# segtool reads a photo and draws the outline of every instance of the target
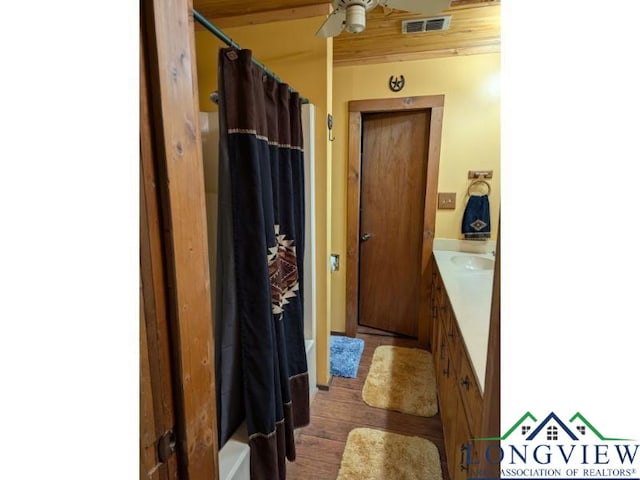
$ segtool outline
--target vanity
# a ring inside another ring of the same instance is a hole
[[[434,249],[431,297],[433,328],[432,349],[438,392],[439,406],[444,433],[448,472],[451,480],[466,480],[469,476],[470,439],[482,437],[483,393],[486,369],[494,266],[493,254],[469,253],[457,251]],[[477,452],[472,455],[477,459]]]

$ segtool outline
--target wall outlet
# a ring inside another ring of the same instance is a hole
[[[330,264],[331,272],[335,272],[339,270],[340,264],[340,258],[338,254],[331,254],[330,257]]]
[[[438,209],[455,209],[456,197],[456,193],[438,193]]]

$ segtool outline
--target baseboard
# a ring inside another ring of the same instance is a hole
[[[317,384],[317,388],[322,391],[329,391],[330,389],[330,387],[333,377],[331,374],[329,378],[328,384],[324,385],[325,384]]]
[[[362,325],[357,325],[357,334],[365,334],[369,335],[390,337],[399,338],[403,338],[411,340],[417,340],[417,338],[384,330],[369,327]]]

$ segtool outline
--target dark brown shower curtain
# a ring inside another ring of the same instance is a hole
[[[219,181],[218,296],[216,322],[216,366],[221,446],[245,417],[250,441],[252,480],[286,479],[286,459],[295,460],[293,429],[309,423],[309,392],[303,322],[304,189],[301,112],[299,96],[263,73],[251,60],[251,51],[228,48],[219,52],[220,160]]]

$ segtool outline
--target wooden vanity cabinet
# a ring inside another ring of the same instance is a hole
[[[483,401],[478,382],[467,353],[456,318],[448,298],[444,284],[434,259],[433,265],[432,294],[433,338],[432,347],[438,392],[439,407],[444,433],[445,447],[450,480],[466,480],[469,476],[469,451],[473,449],[472,438],[480,437],[480,430],[482,421]],[[474,460],[477,459],[477,454],[473,454]]]

